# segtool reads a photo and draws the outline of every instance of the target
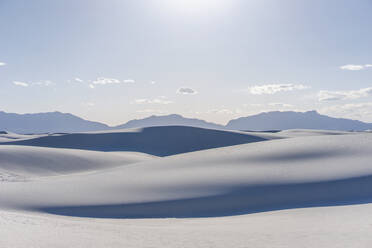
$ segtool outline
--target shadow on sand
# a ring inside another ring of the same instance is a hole
[[[46,136],[33,139],[4,143],[2,144],[13,145],[37,146],[44,147],[80,149],[98,151],[130,151],[141,152],[157,156],[166,156],[195,151],[241,144],[266,140],[266,139],[252,135],[226,131],[190,127],[180,126],[164,126],[162,127],[153,127],[145,128],[137,132],[118,132],[96,133],[78,133],[55,136]]]
[[[372,176],[366,176],[325,182],[278,185],[269,185],[249,187],[238,187],[225,194],[207,197],[167,201],[132,204],[92,206],[69,206],[38,209],[52,214],[81,217],[108,218],[185,218],[229,216],[285,209],[324,206],[346,205],[368,203],[372,203]]]

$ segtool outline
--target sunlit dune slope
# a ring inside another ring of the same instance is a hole
[[[333,135],[313,136],[274,140],[215,149],[184,154],[142,162],[82,176],[74,175],[29,182],[5,183],[0,187],[0,208],[17,209],[75,216],[121,218],[180,217],[223,216],[287,208],[371,202],[372,198],[372,134],[365,133],[352,135]]]

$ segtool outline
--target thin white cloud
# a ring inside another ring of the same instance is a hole
[[[341,100],[346,99],[347,95],[345,93],[332,91],[319,91],[318,96],[318,100],[321,101],[330,101]]]
[[[255,95],[272,94],[276,94],[276,93],[289,91],[298,90],[302,90],[307,89],[310,87],[300,84],[267,84],[265,85],[260,85],[252,86],[247,89],[248,92]]]
[[[358,89],[360,90],[342,91],[320,91],[318,94],[318,100],[321,101],[332,101],[341,100],[356,99],[364,97],[372,96],[372,87],[367,87],[369,88]]]
[[[339,117],[357,119],[363,119],[366,121],[372,121],[372,102],[367,102],[363,103],[350,104],[336,105],[330,106],[320,109],[319,112],[321,113],[337,117]]]
[[[81,83],[85,81],[79,78],[76,78],[75,77],[74,81]]]
[[[7,64],[4,62],[0,62],[0,66],[5,66]]]
[[[26,87],[31,86],[29,87],[38,86],[50,86],[54,84],[52,81],[48,80],[43,80],[45,81],[29,82],[24,82],[18,81],[14,81],[13,84],[19,86]]]
[[[157,84],[155,83],[157,82],[153,81],[148,82],[152,85]]]
[[[169,100],[168,101],[166,97],[162,96],[157,98],[151,99],[144,98],[140,99],[135,99],[133,103],[132,101],[132,104],[162,104],[164,105],[173,103],[173,102]]]
[[[89,86],[92,90],[93,89],[96,87],[92,84],[89,84]]]
[[[288,108],[293,107],[293,105],[284,103],[268,103],[269,106],[276,107]]]
[[[133,103],[134,104],[144,104],[148,102],[150,100],[146,99],[142,98],[144,99],[135,99]]]
[[[128,84],[135,83],[135,80],[133,79],[126,79],[121,81],[121,80],[114,78],[110,78],[100,77],[95,80],[92,81],[92,84],[96,85],[100,85],[117,84],[125,83]],[[75,81],[82,82],[84,82],[81,79],[77,78],[75,78]],[[89,79],[88,82],[90,81]],[[79,81],[80,80],[82,81]]]
[[[198,93],[197,91],[191,88],[186,87],[182,87],[178,89],[177,92],[179,94],[189,95],[193,95]]]
[[[121,81],[117,79],[113,78],[110,78],[100,77],[98,78],[92,82],[93,84],[98,85],[117,84],[121,83]]]
[[[43,80],[45,81],[32,82],[31,85],[44,86],[49,86],[53,85],[53,82],[49,80]]]
[[[200,114],[206,113],[207,114],[221,114],[234,115],[243,113],[244,111],[241,109],[240,108],[232,109],[222,106],[219,108],[212,109],[205,111],[207,112],[197,112]]]
[[[207,111],[207,113],[220,114],[235,114],[234,110],[232,110],[225,108],[221,108],[223,109],[212,109]]]
[[[14,81],[13,84],[17,86],[26,87],[30,86],[29,85],[28,83],[19,81]]]
[[[357,71],[360,70],[364,69],[364,66],[363,65],[359,65],[347,64],[349,65],[344,65],[340,67],[340,69],[345,70]]]
[[[92,107],[95,106],[95,103],[93,102],[85,102],[81,104],[88,107]]]
[[[122,81],[125,83],[135,83],[135,80],[133,79],[126,79]]]
[[[346,65],[340,66],[340,69],[344,70],[357,71],[372,67],[372,64],[358,65],[353,64],[350,64]]]
[[[138,113],[144,113],[159,114],[168,114],[169,112],[165,110],[149,109],[145,109],[136,111]]]

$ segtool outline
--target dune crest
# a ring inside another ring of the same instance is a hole
[[[157,156],[166,156],[195,151],[240,144],[263,141],[270,138],[258,135],[251,135],[247,133],[209,129],[181,126],[162,126],[158,127],[152,127],[140,129],[115,131],[84,133],[77,133],[45,136],[24,140],[8,142],[7,145],[13,145],[34,146],[60,148],[65,148],[98,151],[132,151],[145,153]]]
[[[42,177],[64,175],[79,173],[88,173],[144,161],[151,158],[146,154],[126,152],[127,153],[109,153],[78,150],[22,146],[7,146],[0,146],[0,181],[20,181],[37,177]]]

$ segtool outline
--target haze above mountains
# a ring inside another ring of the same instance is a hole
[[[32,133],[81,132],[111,130],[134,128],[141,128],[155,126],[189,126],[203,128],[254,131],[283,130],[292,129],[315,129],[330,130],[353,131],[362,131],[372,129],[372,123],[366,123],[361,121],[341,118],[335,118],[320,114],[315,111],[301,112],[288,111],[284,112],[275,111],[262,113],[255,115],[230,120],[226,125],[221,125],[205,121],[200,119],[188,118],[175,114],[160,116],[151,116],[146,118],[131,120],[124,124],[112,127],[102,123],[98,122],[89,121],[68,113],[55,112],[28,114],[24,114],[8,113],[0,111],[0,130],[18,133]]]

